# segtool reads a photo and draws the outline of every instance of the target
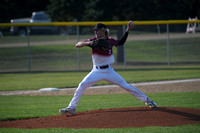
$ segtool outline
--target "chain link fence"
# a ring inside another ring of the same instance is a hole
[[[11,35],[8,33],[0,37],[0,72],[31,72],[46,71],[44,72],[53,71],[79,71],[92,69],[92,54],[91,48],[85,47],[78,49],[74,45],[79,41],[83,41],[94,36],[93,30],[94,25],[89,26],[65,26],[61,33],[50,33],[49,31],[45,32],[32,33],[29,28],[26,28],[25,34]],[[123,52],[119,54],[119,48],[114,47],[113,50],[115,58],[114,68],[121,69],[125,69],[144,66],[162,66],[185,65],[200,65],[200,32],[196,31],[195,34],[191,33],[186,34],[186,30],[187,24],[155,24],[153,25],[136,25],[131,31],[124,47],[125,48],[120,48]],[[122,35],[126,28],[126,25],[115,26],[107,25],[110,30],[110,36],[117,39]]]

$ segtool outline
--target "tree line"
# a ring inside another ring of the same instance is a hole
[[[31,16],[32,12],[37,11],[44,11],[48,13],[53,21],[116,21],[139,20],[181,20],[188,19],[188,17],[196,17],[194,16],[200,17],[200,0],[0,0],[0,23],[5,22],[10,22],[11,19],[16,18],[22,18]]]

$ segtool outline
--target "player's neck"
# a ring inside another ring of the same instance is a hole
[[[96,38],[98,38],[99,40],[99,38],[103,39],[107,39],[109,37],[105,35],[102,36],[96,36]]]

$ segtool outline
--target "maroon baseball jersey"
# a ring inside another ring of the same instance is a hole
[[[112,49],[113,46],[116,46],[117,47],[119,41],[111,37],[109,37],[105,40],[109,41],[109,43],[110,45],[108,50],[101,50],[94,48],[90,47],[92,48],[92,55],[93,65],[99,66],[106,65],[114,63],[114,57]],[[86,42],[95,40],[98,38],[92,38],[85,41]]]

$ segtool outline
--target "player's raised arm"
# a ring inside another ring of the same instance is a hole
[[[126,42],[129,32],[133,25],[133,22],[131,21],[129,21],[127,25],[127,28],[125,33],[119,41],[118,45],[124,45],[125,41]]]

